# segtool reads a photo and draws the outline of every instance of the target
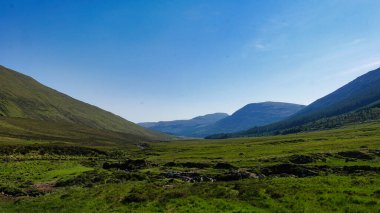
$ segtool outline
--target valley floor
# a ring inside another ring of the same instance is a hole
[[[28,141],[7,137],[0,137],[0,212],[380,212],[380,122],[374,122],[343,127],[339,129],[282,136],[217,140],[197,140],[149,143],[136,142],[125,147],[100,147],[92,148],[76,146],[70,143],[50,143],[42,141]]]

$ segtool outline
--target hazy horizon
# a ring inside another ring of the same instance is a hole
[[[30,76],[44,84],[78,99],[105,109],[136,123],[143,122],[189,119],[198,116],[218,112],[230,114],[249,103],[270,101],[294,103],[307,105],[335,90],[359,76],[380,66],[380,41],[380,14],[376,12],[380,2],[375,0],[359,1],[243,1],[171,1],[37,1],[0,1],[0,44],[3,50],[0,54],[0,64]]]

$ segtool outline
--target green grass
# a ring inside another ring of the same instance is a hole
[[[73,124],[85,126],[96,129],[115,131],[152,140],[167,140],[169,137],[163,134],[145,129],[116,115],[86,103],[80,101],[41,84],[30,77],[4,67],[0,65],[0,116],[21,118],[44,121]]]
[[[380,123],[374,122],[364,124],[347,126],[339,129],[282,136],[217,140],[189,140],[153,143],[145,143],[145,149],[138,148],[135,142],[122,147],[119,143],[111,147],[99,145],[95,147],[102,152],[89,154],[79,148],[78,155],[70,149],[60,156],[47,151],[42,155],[35,151],[25,154],[3,154],[0,158],[0,188],[7,186],[7,192],[25,192],[16,196],[0,195],[0,212],[380,212]],[[262,174],[272,166],[288,164],[293,156],[310,156],[315,161],[304,164],[291,163],[295,168],[316,171],[315,175],[298,177],[296,173],[284,174],[270,173],[264,177],[225,181],[190,183],[178,178],[169,178],[162,175],[168,172],[192,172],[207,177],[218,177],[229,173],[229,169],[218,169],[213,167],[220,161],[235,166],[237,171]],[[35,147],[54,146],[62,147],[75,145],[72,141],[51,142],[45,140],[39,143],[29,142],[23,143],[23,139],[15,139],[2,137],[0,141],[3,148],[11,146],[31,146]],[[102,169],[103,162],[116,163],[127,159],[145,159],[149,166],[128,171],[113,169]],[[52,184],[52,191],[36,193],[27,192],[34,184]],[[367,158],[344,157],[348,151],[360,154]],[[194,167],[188,167],[181,163],[191,163]],[[201,169],[196,162],[207,166]],[[171,162],[176,162],[171,166],[163,166]],[[345,169],[359,168],[353,172]],[[54,186],[54,182],[61,185]]]
[[[154,156],[147,158],[152,160],[163,161],[175,160],[178,161],[199,161],[203,162],[214,161],[226,161],[240,165],[244,164],[249,165],[263,163],[258,160],[290,156],[294,154],[305,154],[346,151],[350,150],[373,149],[380,149],[380,125],[377,123],[371,123],[355,126],[355,125],[335,130],[297,134],[292,135],[252,138],[245,138],[218,140],[206,140],[180,141],[168,143],[155,143],[151,145],[159,156]]]
[[[12,185],[17,186],[30,181],[34,183],[52,182],[58,179],[67,178],[77,175],[83,172],[94,170],[91,168],[80,165],[77,161],[59,161],[37,160],[32,161],[24,161],[4,162],[0,163],[0,167],[2,168],[0,172],[0,184],[5,185]]]

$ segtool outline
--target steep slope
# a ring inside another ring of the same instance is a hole
[[[273,134],[282,130],[292,128],[321,119],[340,115],[357,110],[380,100],[380,68],[379,68],[361,76],[330,94],[314,102],[299,112],[285,120],[280,122],[265,126],[251,129],[246,131],[232,134],[224,134],[211,136],[207,138],[223,138],[228,137],[251,136],[255,136]]]
[[[161,140],[167,137],[162,134],[147,130],[137,125],[111,113],[86,103],[79,101],[45,86],[30,77],[4,67],[0,65],[0,117],[7,117],[22,118],[52,122],[63,122],[90,127],[92,128],[109,130],[138,136],[142,136],[146,138]]]
[[[203,128],[216,122],[228,116],[228,114],[224,113],[213,113],[215,114],[210,114],[202,116],[199,116],[189,120],[164,121],[157,122],[153,122],[139,123],[140,126],[154,130],[162,132],[179,136],[183,136],[192,137],[196,136],[196,132]]]
[[[109,130],[93,128],[65,122],[55,122],[20,118],[4,117],[0,117],[0,143],[6,143],[20,141],[32,143],[38,142],[39,143],[61,143],[85,146],[104,146],[108,147],[132,145],[147,141],[155,141],[158,139],[148,138],[145,136],[112,131]]]

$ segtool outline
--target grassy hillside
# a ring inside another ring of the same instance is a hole
[[[8,141],[15,143],[18,141],[27,141],[30,143],[62,143],[74,145],[83,145],[95,147],[98,146],[110,146],[110,147],[127,145],[128,144],[137,144],[146,141],[160,141],[156,138],[154,139],[141,135],[118,132],[102,129],[92,128],[81,125],[67,123],[65,122],[51,122],[18,118],[0,117],[0,143],[4,143]]]
[[[118,116],[94,106],[79,101],[45,86],[31,78],[15,71],[0,66],[0,116],[5,117],[9,117],[24,118],[44,121],[65,122],[95,128],[121,132],[141,136],[148,138],[161,140],[167,137],[166,136],[143,128]]]
[[[321,119],[340,115],[360,109],[370,104],[377,103],[380,99],[380,68],[361,76],[330,94],[314,102],[306,107],[302,110],[287,119],[276,123],[261,127],[254,128],[234,134],[221,134],[208,137],[209,138],[220,138],[233,137],[250,136],[272,134],[276,132],[285,130],[290,128],[294,128]]]
[[[5,212],[380,212],[380,123],[374,123],[357,124],[333,130],[289,135],[255,138],[241,138],[222,140],[194,140],[171,142],[147,143],[134,147],[119,147],[115,150],[100,146],[96,149],[51,143],[35,144],[27,141],[16,144],[0,143],[0,211]]]

